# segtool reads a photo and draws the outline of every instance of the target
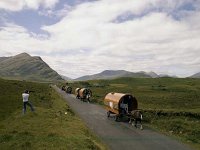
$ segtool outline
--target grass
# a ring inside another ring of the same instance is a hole
[[[0,145],[1,149],[31,149],[35,150],[52,149],[91,149],[107,149],[107,147],[95,136],[89,130],[86,126],[73,112],[66,103],[54,90],[50,88],[48,84],[37,83],[21,81],[13,81],[0,79],[0,141]],[[30,94],[30,100],[34,106],[36,110],[33,114],[28,107],[26,115],[22,115],[22,101],[21,94],[25,88],[36,92]]]
[[[74,90],[77,87],[89,87],[93,92],[92,102],[103,105],[103,100],[106,94],[110,92],[114,92],[129,93],[133,94],[137,99],[139,104],[139,108],[144,111],[144,123],[148,126],[157,130],[167,135],[178,138],[181,141],[190,145],[196,149],[200,149],[200,79],[193,79],[185,78],[187,79],[167,78],[158,78],[154,79],[150,78],[120,78],[112,80],[96,80],[85,82],[78,82],[70,83]]]

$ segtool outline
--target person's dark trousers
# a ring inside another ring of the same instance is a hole
[[[28,102],[23,102],[23,114],[25,114],[26,110],[26,105],[30,106],[32,112],[33,110],[34,112],[34,109],[31,103],[27,101]]]

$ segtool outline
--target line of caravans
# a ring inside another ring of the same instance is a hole
[[[92,95],[92,91],[88,88],[76,88],[75,91],[76,98],[81,100],[84,101],[90,102],[90,99]],[[63,86],[60,88],[68,94],[72,94],[72,87],[68,86]]]
[[[128,118],[129,119],[129,123],[135,124],[135,127],[137,127],[137,123],[139,120],[140,124],[140,128],[143,129],[141,121],[142,119],[142,115],[141,110],[138,109],[138,102],[134,95],[130,95],[132,94],[116,93],[112,92],[110,93],[109,93],[105,96],[104,101],[105,108],[107,111],[107,117],[110,117],[113,113],[116,121],[120,121],[124,116]],[[92,91],[88,88],[76,88],[75,90],[75,94],[76,98],[81,100],[83,101],[87,101],[88,103],[91,101],[90,99],[92,95]],[[62,86],[62,90],[69,94],[72,94],[72,87],[68,86]],[[135,121],[135,123],[132,122]]]

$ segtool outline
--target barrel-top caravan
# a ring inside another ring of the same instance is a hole
[[[63,85],[61,88],[61,90],[67,92],[65,93],[71,94],[72,92],[72,87]]]
[[[92,95],[92,91],[88,88],[81,88],[79,91],[79,95],[81,100],[85,101],[86,99],[89,103],[90,102],[90,98]]]
[[[117,93],[111,92],[113,93],[108,93],[105,97],[104,101],[105,107],[107,111],[107,115],[109,118],[110,114],[116,114],[116,121],[118,121],[122,116],[126,116],[130,115],[132,111],[137,110],[138,106],[138,103],[135,97],[130,94]]]
[[[75,90],[75,94],[77,99],[80,99],[79,90],[80,92],[81,88],[76,88]]]
[[[71,94],[72,92],[72,87],[68,86],[65,86],[65,89],[66,93]]]

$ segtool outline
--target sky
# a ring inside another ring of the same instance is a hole
[[[163,74],[176,75],[180,77],[186,77],[198,72],[200,72],[200,0],[0,0],[0,57],[11,56],[24,52],[28,53],[33,56],[40,56],[49,66],[60,74],[73,78],[98,73],[104,70],[125,70],[134,72],[143,71],[149,72],[153,71],[159,74]]]

